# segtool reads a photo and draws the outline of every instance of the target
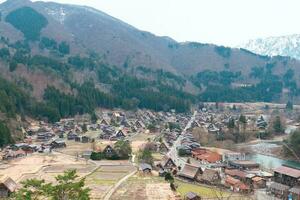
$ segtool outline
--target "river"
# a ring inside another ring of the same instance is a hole
[[[260,164],[263,168],[269,169],[273,169],[278,167],[284,164],[292,167],[299,168],[300,170],[300,163],[295,161],[290,161],[277,158],[276,157],[259,154],[255,153],[257,154],[251,154],[246,157],[249,159],[255,161]]]

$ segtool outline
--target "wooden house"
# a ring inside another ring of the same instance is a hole
[[[138,119],[135,123],[135,126],[138,128],[145,128],[145,126],[143,122],[139,120]]]
[[[169,149],[165,142],[161,142],[158,147],[159,152],[163,153],[167,153],[169,150]]]
[[[38,133],[37,136],[37,140],[40,141],[47,141],[51,139],[54,135],[52,133],[48,132],[40,132],[42,133]]]
[[[199,178],[203,173],[202,169],[200,167],[189,164],[185,164],[183,168],[179,173],[178,176],[191,180],[196,181],[200,180],[199,179]]]
[[[106,157],[112,157],[115,153],[115,151],[111,145],[107,145],[103,150],[102,152],[105,156]]]
[[[160,167],[166,170],[170,171],[175,168],[177,167],[173,160],[169,157],[168,156],[164,156],[160,164],[159,163],[159,167]]]
[[[236,192],[240,192],[247,193],[251,191],[250,187],[244,183],[239,180],[232,177],[228,175],[227,174],[225,181],[225,185],[231,189],[232,191]]]
[[[118,130],[114,135],[110,137],[110,140],[117,140],[122,139],[126,137],[126,135],[123,130]]]
[[[246,179],[247,173],[238,169],[225,169],[225,175],[228,175],[232,177],[242,181],[246,181]]]
[[[11,179],[10,177],[5,176],[0,179],[0,198],[7,198],[16,190],[17,186],[16,182]]]
[[[199,181],[206,184],[211,185],[216,185],[220,184],[221,180],[221,177],[218,171],[217,170],[209,169],[207,167],[207,170],[206,168],[201,176],[199,176]]]
[[[263,178],[258,176],[256,176],[252,178],[251,179],[254,190],[255,189],[265,188],[266,186],[266,180]]]

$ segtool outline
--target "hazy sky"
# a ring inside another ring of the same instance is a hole
[[[68,3],[92,6],[126,22],[140,29],[152,32],[157,35],[167,35],[179,41],[195,41],[209,43],[213,43],[234,46],[245,41],[259,37],[263,37],[284,35],[300,33],[300,27],[299,23],[300,17],[300,0],[52,0],[61,3]]]

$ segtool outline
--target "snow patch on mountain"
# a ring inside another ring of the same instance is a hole
[[[246,43],[239,45],[238,48],[243,48],[251,51],[258,54],[272,56],[288,56],[300,60],[300,34],[294,34],[296,35],[292,35],[275,37],[260,38],[258,39],[250,40]]]
[[[51,16],[61,24],[64,24],[64,22],[66,18],[67,14],[66,10],[62,7],[57,8],[53,9],[47,8],[46,9],[47,14]]]

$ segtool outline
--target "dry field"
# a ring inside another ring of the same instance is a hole
[[[62,153],[73,156],[81,155],[84,151],[91,150],[92,148],[92,144],[90,143],[84,143],[72,141],[65,140],[65,142],[67,146],[67,148],[59,149],[56,150]]]
[[[94,199],[103,199],[103,198],[108,191],[121,179],[129,173],[133,171],[134,171],[134,167],[130,165],[119,165],[118,162],[112,162],[112,164],[116,164],[117,165],[112,165],[102,166],[100,167],[95,171],[86,177],[86,186],[87,186],[92,190],[91,193],[91,198]]]
[[[116,192],[112,195],[111,199],[114,200],[138,200],[142,199],[147,200],[162,200],[175,199],[175,194],[171,191],[168,183],[167,183],[161,178],[153,176],[145,176],[138,174],[136,174],[130,178],[119,187]]]
[[[20,182],[27,179],[34,178],[42,178],[46,180],[54,180],[55,175],[63,173],[64,170],[71,169],[78,169],[78,175],[83,176],[91,171],[95,166],[95,165],[82,160],[78,160],[71,156],[55,152],[51,154],[40,154],[36,153],[23,158],[14,159],[5,164],[3,168],[0,169],[0,175],[6,175],[10,177],[17,182]]]

